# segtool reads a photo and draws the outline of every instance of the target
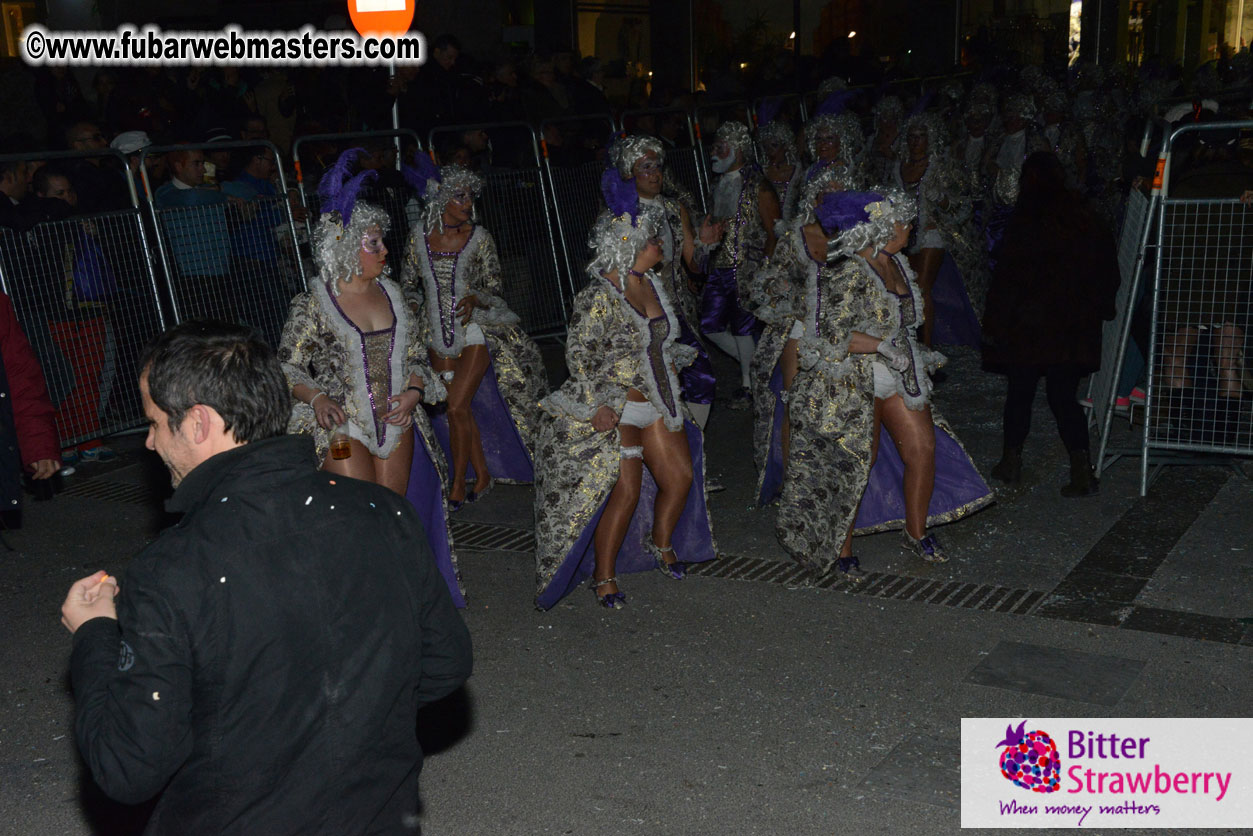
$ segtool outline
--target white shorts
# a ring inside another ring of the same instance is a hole
[[[662,418],[661,414],[647,401],[639,401],[627,400],[619,418],[619,424],[633,426],[640,428],[645,428]]]
[[[879,360],[873,360],[872,365],[874,384],[874,396],[882,400],[898,394],[897,381],[887,366]]]
[[[468,346],[471,345],[485,345],[486,342],[484,334],[480,326],[476,323],[471,323],[465,327],[464,336],[464,344]]]
[[[805,330],[803,323],[798,320],[795,320],[791,328],[788,339],[791,340],[796,340],[801,338],[804,336]]]

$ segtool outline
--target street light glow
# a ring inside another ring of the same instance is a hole
[[[855,37],[856,33],[855,31],[850,31],[847,37],[851,39],[851,38]]]

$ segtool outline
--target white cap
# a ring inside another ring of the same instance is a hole
[[[111,148],[125,154],[131,154],[153,144],[145,131],[128,131],[120,134],[114,138],[110,144]]]

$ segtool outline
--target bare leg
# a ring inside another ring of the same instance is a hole
[[[615,576],[616,559],[638,502],[642,480],[643,460],[637,457],[624,456],[620,460],[620,468],[618,480],[608,498],[593,537],[595,564],[593,575],[594,580],[604,580]],[[637,448],[642,445],[641,430],[635,426],[619,425],[620,445],[624,449]],[[617,583],[603,585],[595,590],[598,597],[619,592]]]
[[[935,432],[929,405],[918,411],[908,409],[900,395],[894,395],[883,402],[882,421],[895,443],[904,465],[904,491],[906,514],[906,532],[915,539],[925,537],[927,514],[935,480]]]
[[[921,341],[929,347],[932,343],[932,336],[934,321],[934,303],[932,291],[940,269],[945,251],[942,249],[926,248],[909,257],[910,264],[916,275],[916,279],[923,296],[923,321],[920,330]]]
[[[874,413],[872,421],[873,426],[869,468],[873,468],[877,458],[877,452],[882,424],[883,408],[884,400],[876,398],[874,402]],[[852,543],[853,532],[860,503],[859,498],[858,507],[854,512],[853,518],[850,522],[847,536],[841,548],[839,556],[843,558],[851,557],[853,552]]]
[[[334,459],[328,451],[322,466],[323,470],[331,474],[353,478],[368,482],[377,482],[374,467],[374,458],[364,445],[355,439],[350,439],[351,455],[345,459]]]
[[[790,391],[793,382],[798,370],[797,340],[789,339],[785,345],[780,361],[783,388],[785,392]],[[790,435],[791,437],[789,407],[785,404],[781,433],[783,469],[785,475],[790,453]]]
[[[659,419],[642,431],[644,461],[657,484],[652,535],[654,545],[664,548],[671,546],[671,538],[684,508],[693,482],[693,466],[685,428],[674,431],[667,430],[663,420]],[[663,552],[662,557],[667,564],[677,560],[673,552]]]
[[[374,481],[402,496],[406,493],[411,470],[414,452],[414,431],[412,426],[402,429],[401,441],[387,458],[372,457],[374,468]],[[389,432],[399,429],[390,427]]]
[[[486,371],[489,359],[486,345],[467,346],[457,359],[443,358],[431,352],[432,367],[438,372],[452,370],[454,374],[453,380],[447,384],[448,394],[447,411],[452,459],[452,474],[449,495],[451,501],[463,501],[466,495],[466,481],[467,466],[472,463],[476,471],[476,490],[485,489],[490,478],[478,431],[471,412],[472,399]]]

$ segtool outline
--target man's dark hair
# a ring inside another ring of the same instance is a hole
[[[461,43],[457,37],[450,33],[442,33],[434,38],[430,43],[430,49],[445,49],[449,47],[455,48],[458,52],[462,51]]]
[[[192,320],[173,327],[156,338],[146,349],[140,363],[140,369],[147,374],[149,395],[155,405],[167,415],[170,429],[177,431],[187,411],[196,404],[212,407],[224,419],[225,427],[239,443],[258,441],[285,433],[291,406],[290,390],[273,349],[250,328],[212,320]]]
[[[49,179],[56,176],[64,177],[70,184],[72,188],[74,184],[66,168],[54,163],[41,166],[34,174],[31,181],[31,191],[38,195],[46,195],[49,189]]]

